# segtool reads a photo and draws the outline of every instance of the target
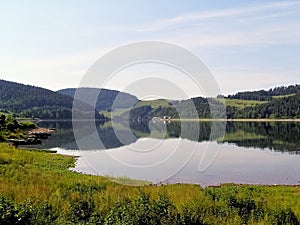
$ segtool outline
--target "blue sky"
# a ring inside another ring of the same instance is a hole
[[[76,87],[87,69],[99,58],[112,49],[132,42],[149,40],[164,41],[178,45],[191,51],[204,61],[214,75],[223,93],[227,94],[242,90],[252,90],[290,84],[300,83],[300,0],[284,1],[191,1],[139,1],[135,0],[129,1],[85,1],[67,0],[39,1],[35,0],[21,1],[0,1],[0,79],[4,79],[43,87],[55,90],[68,87]],[[197,90],[191,90],[189,95],[194,96],[198,95]],[[117,84],[111,84],[110,88],[121,89]]]

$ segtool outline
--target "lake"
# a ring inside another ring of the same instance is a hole
[[[282,184],[297,185],[300,181],[300,122],[180,122],[167,122],[157,121],[143,122],[133,121],[128,124],[121,121],[117,122],[79,122],[74,128],[71,121],[45,121],[37,124],[42,127],[55,128],[56,130],[49,139],[43,141],[42,145],[30,146],[34,148],[55,149],[59,153],[80,156],[73,170],[84,173],[136,179],[150,181],[154,183],[192,183],[199,184],[203,187],[223,183],[256,184]]]

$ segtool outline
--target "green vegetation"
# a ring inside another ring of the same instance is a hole
[[[171,105],[169,101],[164,99],[157,99],[157,100],[141,101],[137,102],[134,107],[137,108],[143,106],[150,106],[154,109],[156,109],[160,107],[170,107]]]
[[[128,109],[116,109],[113,111],[100,110],[100,113],[104,115],[105,117],[110,119],[112,118],[121,116],[122,114],[128,111]]]
[[[15,148],[2,143],[0,149],[0,224],[208,224],[299,224],[300,216],[300,186],[254,186],[224,185],[220,188],[214,187],[203,189],[197,185],[176,184],[172,185],[156,186],[149,185],[140,187],[126,186],[112,182],[105,177],[80,174],[67,170],[75,164],[75,157],[65,156],[38,151],[31,151]]]
[[[247,107],[243,109],[240,110],[235,107],[233,107],[227,106],[227,114],[228,118],[264,118],[279,119],[296,118],[300,118],[300,107],[299,109],[300,101],[300,92],[299,94],[291,95],[287,97],[281,98],[272,98],[269,102],[257,105],[258,106],[251,107]]]
[[[154,109],[150,106],[145,105],[137,108],[133,108],[130,113],[132,118],[140,117],[144,119],[150,119],[155,116],[159,117],[168,116],[175,118],[179,118],[179,111],[180,113],[180,118],[196,118],[196,115],[200,118],[211,118],[211,109],[214,109],[214,118],[226,118],[230,119],[241,118],[251,119],[252,118],[256,119],[260,118],[277,119],[300,118],[300,94],[292,94],[282,98],[273,98],[269,101],[247,100],[241,99],[225,98],[225,107],[219,99],[207,99],[199,97],[188,100],[181,101],[176,107],[168,106],[170,107],[161,107]],[[226,108],[226,115],[220,110]],[[193,104],[198,112],[193,111]]]
[[[0,80],[0,100],[1,98],[0,107],[0,111],[5,112],[14,113],[16,116],[26,118],[71,118],[72,98],[53,92],[49,90],[32,86],[20,84],[18,83]]]
[[[0,142],[3,141],[5,141],[10,138],[23,138],[27,137],[27,135],[26,131],[30,129],[36,128],[36,125],[32,122],[24,121],[26,122],[19,122],[10,115],[6,114],[0,114]]]
[[[107,111],[113,111],[119,109],[127,109],[129,108],[137,102],[138,102],[138,99],[134,96],[127,93],[120,92],[115,90],[102,89],[94,88],[80,88],[76,89],[74,88],[71,88],[67,89],[59,90],[58,93],[74,98],[75,92],[77,92],[77,95],[84,99],[84,102],[93,105],[95,105],[95,110],[98,111],[104,110]],[[97,97],[96,102],[93,102],[96,95]]]
[[[269,101],[273,98],[277,96],[288,96],[296,93],[300,93],[300,85],[296,85],[298,84],[294,85],[291,85],[287,87],[281,86],[283,87],[276,87],[272,89],[272,88],[267,91],[263,90],[255,91],[251,91],[239,92],[236,94],[227,96],[230,98],[237,99],[251,100],[264,101]]]
[[[72,119],[72,111],[73,99],[71,97],[42,88],[1,80],[0,81],[0,112],[13,114],[14,117],[25,118],[55,119]],[[91,113],[93,113],[97,119],[105,119],[104,117],[95,112],[95,110],[90,106],[84,103],[80,102],[82,109],[80,112],[83,118],[90,118]]]
[[[125,93],[113,90],[90,88],[83,88],[77,89],[73,88],[61,90],[56,92],[41,88],[0,80],[0,112],[11,113],[16,117],[27,118],[56,119],[68,119],[72,118],[72,108],[73,100],[76,90],[83,98],[84,103],[77,99],[79,105],[81,118],[92,118],[91,115],[95,113],[97,119],[115,118],[118,117],[121,119],[129,116],[130,119],[149,120],[155,117],[159,117],[168,116],[174,118],[210,118],[212,113],[215,118],[268,118],[275,119],[296,118],[300,118],[300,85],[293,85],[286,87],[278,87],[268,90],[239,92],[234,95],[229,95],[225,100],[226,112],[219,110],[224,108],[223,103],[217,98],[215,99],[198,97],[181,101],[169,101],[164,99],[160,99],[148,101],[139,101],[135,96]],[[195,105],[197,112],[193,111]],[[95,103],[95,97],[98,96]],[[95,104],[95,107],[90,106]]]
[[[272,96],[274,98],[284,98],[289,97],[295,95],[295,93],[293,94],[284,95]]]
[[[190,99],[176,102],[176,108],[171,104],[166,101],[160,100],[147,102],[147,101],[140,102],[132,109],[131,109],[129,118],[134,119],[138,118],[148,120],[154,117],[159,117],[168,116],[172,118],[211,118],[212,113],[211,110],[213,109],[214,118],[227,118],[231,119],[236,118],[266,118],[275,119],[300,118],[300,85],[293,85],[286,87],[279,87],[265,91],[264,90],[249,92],[240,92],[234,95],[230,95],[225,98],[225,107],[220,98],[212,99],[213,98],[208,99],[200,97]],[[226,116],[222,111],[226,106]],[[194,112],[194,107],[196,108],[197,112]]]
[[[119,109],[114,109],[113,111],[109,111],[101,110],[100,113],[104,115],[106,117],[112,119],[110,118],[122,117],[127,116],[129,112],[131,118],[135,118],[142,117],[141,114],[143,114],[142,110],[143,111],[145,111],[144,113],[147,114],[147,119],[151,117],[149,114],[153,114],[154,112],[159,111],[162,109],[166,109],[170,108],[171,110],[171,104],[168,100],[162,99],[158,99],[156,100],[142,101],[138,101],[131,107],[133,108]]]
[[[241,109],[243,109],[249,107],[254,107],[261,104],[267,103],[267,101],[261,101],[251,100],[235,99],[225,98],[225,103],[228,108],[228,106],[230,107],[234,107],[240,110]]]

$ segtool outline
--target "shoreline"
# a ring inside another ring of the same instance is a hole
[[[200,183],[195,183],[191,182],[181,181],[168,182],[168,180],[162,181],[155,183],[154,181],[148,180],[138,179],[127,176],[116,176],[105,174],[99,174],[85,171],[77,167],[80,165],[80,159],[85,157],[80,153],[80,150],[64,150],[56,149],[54,154],[58,154],[65,157],[71,157],[76,161],[73,167],[68,168],[68,170],[72,171],[79,174],[89,175],[99,177],[104,177],[110,180],[120,184],[127,185],[136,184],[134,185],[141,186],[138,184],[142,184],[142,186],[167,186],[176,184],[187,185],[199,185],[202,189],[211,188],[221,188],[226,186],[231,185],[238,187],[244,186],[265,187],[300,187],[300,180],[296,183],[256,183],[232,182],[230,181],[226,182],[222,182],[215,184],[210,184],[204,185]],[[83,165],[84,167],[88,165]]]
[[[192,121],[207,122],[300,122],[300,118],[292,119],[268,119],[264,118],[258,119],[252,118],[254,119],[224,119],[226,118],[222,119],[202,118],[196,119],[185,118],[181,118],[179,119],[159,119],[162,121],[172,121],[176,122],[183,121],[189,121],[194,122]]]
[[[223,118],[217,119],[219,118],[197,118],[199,119],[191,118],[176,118],[166,119],[160,118],[157,120],[164,121],[172,121],[176,122],[181,121],[188,121],[211,122],[209,121],[216,122],[300,122],[300,118],[294,118],[280,119],[260,118],[232,118],[234,119]],[[69,122],[74,121],[71,119],[56,119],[46,120],[48,119],[40,120],[21,119],[17,119],[21,121],[41,122]],[[95,120],[95,121],[104,122],[108,122],[111,120]],[[94,120],[74,120],[77,121],[92,121]]]

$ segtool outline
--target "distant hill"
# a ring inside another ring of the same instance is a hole
[[[239,92],[233,95],[229,95],[225,100],[226,104],[227,118],[280,118],[282,119],[287,118],[300,118],[300,85],[296,84],[297,85],[284,86],[272,88],[268,90],[250,91],[243,92]]]
[[[300,118],[300,85],[291,85],[287,87],[277,87],[267,90],[239,92],[236,94],[225,97],[226,115],[217,107],[224,108],[223,103],[217,98],[209,98],[197,97],[190,99],[179,101],[160,99],[148,101],[141,101],[133,95],[126,93],[114,90],[91,88],[73,88],[65,89],[55,92],[42,88],[1,80],[0,81],[0,112],[16,114],[14,116],[29,118],[54,119],[68,119],[72,118],[72,112],[73,98],[77,90],[83,98],[83,101],[78,101],[80,114],[85,118],[89,118],[94,113],[99,120],[105,118],[100,112],[108,117],[112,116],[117,117],[121,120],[128,117],[132,120],[148,120],[157,117],[169,116],[173,118],[194,118],[198,114],[198,118],[210,118],[211,114],[209,102],[214,105],[214,118],[223,118]],[[92,107],[92,100],[96,98],[96,106]],[[197,112],[193,112],[192,102],[196,108]]]
[[[135,119],[144,120],[148,120],[154,117],[158,117],[162,118],[166,116],[173,118],[197,118],[198,115],[200,119],[201,118],[209,118],[211,115],[210,106],[208,102],[214,105],[214,109],[219,109],[217,106],[223,106],[219,101],[212,99],[209,101],[205,98],[201,97],[194,98],[180,101],[169,101],[160,99],[159,102],[156,100],[139,102],[136,106],[119,116],[121,117],[128,118],[131,120],[137,120]],[[221,112],[220,109],[219,112],[214,112],[215,117],[225,118],[225,112]]]
[[[231,119],[238,118],[266,118],[277,119],[296,118],[300,118],[300,85],[293,85],[286,87],[278,87],[268,90],[269,91],[264,90],[249,92],[240,92],[236,94],[225,97],[226,116],[222,111],[218,112],[219,107],[224,108],[218,98],[212,98],[208,100],[207,98],[197,97],[190,99],[176,102],[176,108],[174,104],[164,105],[162,104],[158,107],[153,107],[151,101],[147,102],[144,102],[142,106],[133,108],[130,112],[125,112],[123,116],[128,116],[128,113],[131,120],[135,120],[137,118],[146,120],[155,117],[161,117],[166,116],[174,118],[195,118],[192,105],[194,104],[199,118],[211,118],[211,111],[210,104],[213,105],[215,118],[227,118]],[[178,111],[180,111],[180,115],[179,117]]]
[[[300,93],[300,85],[296,84],[297,85],[291,85],[286,87],[284,86],[272,88],[266,91],[267,90],[251,91],[239,92],[235,94],[227,96],[229,97],[227,98],[234,99],[252,100],[263,101],[268,101],[272,100],[273,97],[278,96],[285,96]]]
[[[246,107],[242,109],[230,106],[227,106],[227,117],[230,118],[269,118],[274,119],[278,118],[282,119],[291,118],[300,118],[300,93],[292,95],[288,95],[285,97],[273,98],[269,101],[257,105],[252,107]]]
[[[15,116],[27,118],[54,119],[68,119],[72,118],[72,110],[73,98],[59,93],[54,92],[50,90],[38,87],[2,80],[0,80],[0,110],[1,112],[14,114]],[[82,112],[82,116],[83,115],[87,116],[87,112]]]
[[[137,102],[139,101],[138,98],[133,95],[126,93],[114,90],[103,89],[93,88],[80,88],[78,89],[74,88],[71,88],[67,89],[63,89],[56,92],[73,98],[75,94],[76,91],[80,92],[80,96],[84,97],[84,102],[89,104],[93,104],[92,99],[96,96],[98,96],[95,109],[98,111],[104,110],[109,111],[115,110],[116,109],[120,109],[129,108]]]

